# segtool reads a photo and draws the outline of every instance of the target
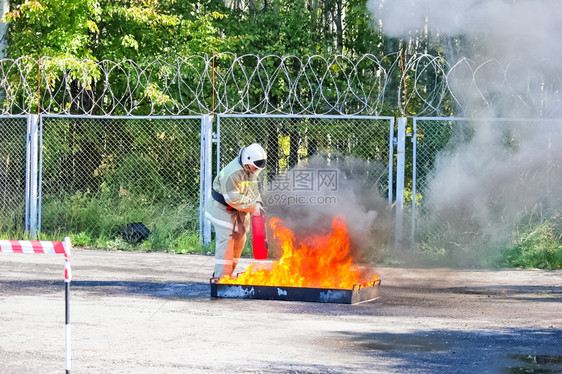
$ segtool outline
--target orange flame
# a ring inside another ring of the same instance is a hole
[[[301,287],[344,289],[352,289],[355,284],[362,284],[378,280],[378,275],[369,276],[353,263],[349,249],[349,238],[345,221],[337,217],[333,219],[331,232],[326,235],[315,235],[304,239],[300,242],[297,241],[293,232],[287,228],[279,218],[270,219],[270,225],[274,232],[274,237],[280,240],[283,252],[282,256],[278,261],[274,261],[271,270],[265,269],[258,269],[254,263],[247,268],[246,272],[235,278],[228,276],[221,278],[217,283],[226,284]]]

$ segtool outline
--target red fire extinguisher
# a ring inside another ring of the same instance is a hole
[[[258,215],[251,217],[252,227],[252,235],[253,251],[253,255],[256,260],[264,260],[268,258],[268,246],[266,232],[266,223],[267,221],[263,209],[258,217]]]

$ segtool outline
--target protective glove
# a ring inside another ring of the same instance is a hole
[[[259,202],[255,204],[254,212],[253,210],[252,215],[254,216],[260,216],[263,210],[264,210],[262,205]]]

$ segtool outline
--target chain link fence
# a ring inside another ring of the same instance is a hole
[[[559,209],[562,193],[562,120],[512,119],[420,118],[414,120],[414,138],[411,167],[413,176],[410,187],[405,192],[411,200],[412,238],[417,247],[423,251],[438,255],[452,255],[456,250],[479,252],[501,247],[512,241],[514,232],[525,222],[546,220],[562,215]]]
[[[447,220],[437,218],[430,202],[434,199],[438,199],[438,190],[432,188],[432,183],[437,176],[439,168],[445,167],[453,171],[450,178],[458,177],[458,170],[461,162],[458,150],[463,144],[467,144],[472,138],[473,130],[469,121],[461,118],[433,118],[431,119],[414,119],[412,142],[407,143],[407,155],[412,155],[411,162],[407,162],[406,169],[406,175],[412,175],[412,178],[406,178],[405,194],[406,208],[411,208],[405,212],[411,215],[411,236],[414,243],[419,243],[423,246],[429,240],[437,240],[447,232],[448,224]],[[446,189],[448,183],[454,183],[451,179],[441,188]],[[449,157],[438,157],[446,154]]]
[[[189,247],[199,244],[202,140],[202,117],[142,117],[42,115],[40,119],[40,232],[51,238],[71,234],[76,245],[106,247],[120,238],[129,223],[142,222],[154,235],[144,245],[153,248]],[[524,220],[545,220],[562,215],[559,209],[562,193],[562,121],[529,119],[474,119],[446,117],[418,117],[413,119],[412,137],[406,142],[405,213],[411,220],[404,233],[420,251],[438,254],[478,247],[501,246]],[[258,115],[233,115],[215,116],[217,147],[213,147],[214,174],[238,155],[240,148],[254,142],[262,144],[268,154],[268,167],[260,177],[266,204],[285,210],[315,210],[314,204],[332,215],[329,198],[340,198],[351,206],[355,203],[370,205],[364,196],[392,204],[395,187],[394,119],[390,117],[373,117]],[[23,230],[25,223],[27,115],[0,118],[0,229],[4,232]],[[392,236],[392,226],[387,225],[385,237]],[[559,224],[562,235],[562,220],[556,219]],[[346,184],[358,189],[345,189]]]
[[[268,158],[266,171],[260,174],[263,200],[269,214],[289,221],[290,227],[298,232],[312,225],[317,233],[324,224],[329,225],[333,216],[345,215],[351,233],[360,227],[366,231],[354,234],[353,237],[362,237],[364,241],[355,246],[373,254],[372,247],[386,247],[390,237],[388,201],[392,200],[392,185],[394,118],[388,117],[299,116],[263,116],[221,115],[218,119],[218,140],[216,172],[238,156],[241,148],[255,142],[260,143],[265,149]],[[368,229],[365,222],[373,222],[375,215],[378,220]]]
[[[15,116],[13,117],[0,117],[0,232],[19,231],[23,231],[25,224],[24,218],[25,214],[26,152],[27,116]]]
[[[75,235],[74,241],[76,245],[109,246],[105,243],[127,236],[128,224],[141,222],[153,233],[146,245],[156,248],[174,246],[173,241],[198,230],[198,220],[200,164],[200,117],[102,117],[42,116],[42,138],[41,233],[54,236],[70,233]]]
[[[389,141],[393,127],[393,119],[388,117],[284,116],[219,116],[218,125],[220,139],[219,143],[217,172],[238,155],[241,148],[255,142],[260,143],[264,148],[268,156],[267,173],[264,177],[268,183],[293,168],[314,159],[323,159],[325,166],[335,165],[356,160],[363,163],[361,170],[361,179],[374,193],[385,198],[389,197],[389,161],[392,151],[389,147]]]

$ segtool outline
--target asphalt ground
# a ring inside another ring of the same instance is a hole
[[[72,255],[72,275],[70,302],[72,373],[534,373],[562,373],[562,271],[472,270],[376,267],[382,280],[379,299],[356,305],[259,300],[211,299],[209,281],[215,260],[211,256],[132,252],[116,252],[74,249]],[[64,373],[64,258],[59,255],[32,255],[0,253],[0,373]],[[251,262],[243,258],[239,271]]]

